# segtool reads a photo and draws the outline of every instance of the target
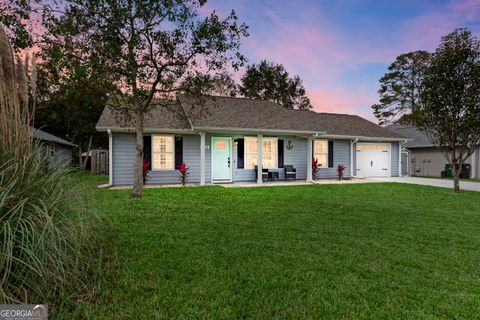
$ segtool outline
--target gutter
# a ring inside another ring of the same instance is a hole
[[[327,132],[317,131],[311,131],[293,130],[271,129],[259,128],[261,129],[249,128],[234,128],[212,127],[194,127],[195,130],[206,132],[212,132],[219,133],[226,132],[241,133],[245,132],[258,134],[259,133],[278,133],[288,135],[288,134],[301,135],[306,135],[323,136]]]

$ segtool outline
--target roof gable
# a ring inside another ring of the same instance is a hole
[[[386,128],[394,132],[409,139],[411,139],[403,146],[408,148],[421,147],[434,147],[433,143],[429,139],[427,135],[414,126],[410,125],[391,124]]]
[[[74,147],[78,146],[77,145],[73,143],[67,141],[63,139],[46,132],[42,130],[31,127],[30,128],[33,136],[40,141],[51,142],[58,144]]]

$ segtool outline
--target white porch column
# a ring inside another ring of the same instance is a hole
[[[113,139],[112,132],[109,128],[107,132],[108,133],[109,141],[109,179],[108,186],[113,186]],[[88,153],[87,156],[88,158]]]
[[[200,134],[200,185],[205,185],[205,134],[206,133],[202,132]]]
[[[258,184],[262,184],[263,183],[262,174],[262,170],[263,164],[262,160],[263,142],[263,137],[262,133],[257,135],[258,149],[257,168],[257,182]]]
[[[311,182],[313,181],[312,174],[312,166],[313,152],[312,147],[313,139],[310,135],[307,140],[307,176],[306,180],[309,182]]]

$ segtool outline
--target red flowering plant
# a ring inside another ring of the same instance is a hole
[[[344,173],[345,167],[342,163],[338,164],[337,168],[337,172],[338,180],[341,181],[343,177]]]
[[[148,160],[144,160],[143,163],[143,181],[144,185],[145,185],[148,179],[148,173],[150,170],[151,169],[150,166],[151,165],[149,161]]]
[[[314,158],[312,160],[312,178],[315,179],[316,179],[319,169],[321,165],[320,163],[319,165],[318,159]]]
[[[179,179],[184,187],[187,181],[188,177],[188,175],[191,173],[188,172],[189,168],[186,164],[186,163],[183,162],[179,165],[178,170],[180,173]]]

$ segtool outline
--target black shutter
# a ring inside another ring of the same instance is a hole
[[[181,137],[174,136],[175,142],[175,169],[178,169],[183,161],[183,137],[179,136]]]
[[[144,144],[144,149],[143,147],[144,155],[144,160],[148,161],[150,163],[149,168],[153,167],[152,166],[152,153],[151,136],[144,136],[143,142]]]
[[[333,141],[328,141],[328,166],[329,168],[333,168],[334,164],[334,146]]]
[[[284,166],[284,140],[282,139],[278,139],[278,145],[277,143],[278,149],[278,168],[283,168]]]
[[[244,167],[244,140],[242,137],[241,139],[237,139],[237,168],[239,169],[243,169]]]

